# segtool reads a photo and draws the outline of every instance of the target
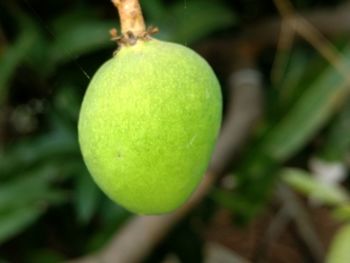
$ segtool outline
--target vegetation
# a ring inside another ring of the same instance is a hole
[[[278,250],[290,261],[322,262],[331,246],[329,262],[350,262],[350,255],[343,251],[350,248],[340,240],[349,240],[350,209],[349,196],[350,182],[348,177],[350,134],[349,69],[350,49],[348,38],[350,27],[342,17],[350,8],[347,2],[303,0],[290,2],[281,0],[266,5],[263,1],[159,0],[141,1],[147,23],[160,28],[157,38],[193,47],[207,59],[218,75],[223,88],[225,118],[230,111],[231,85],[236,74],[248,68],[261,75],[264,88],[258,87],[265,102],[262,117],[251,127],[247,142],[241,145],[238,151],[229,156],[229,168],[202,201],[164,239],[145,260],[149,262],[160,262],[171,253],[182,262],[202,262],[211,242],[222,244],[230,249],[230,254],[254,261],[279,262]],[[0,262],[60,262],[90,254],[104,247],[107,243],[133,215],[106,198],[93,182],[82,160],[77,139],[77,122],[81,102],[90,78],[103,62],[110,58],[116,46],[109,38],[109,29],[119,26],[116,11],[109,1],[86,0],[60,1],[19,0],[0,2]],[[257,103],[248,106],[262,112]],[[229,233],[232,239],[225,239],[225,233]],[[242,248],[242,243],[247,244],[248,249]],[[303,15],[295,15],[295,9]]]

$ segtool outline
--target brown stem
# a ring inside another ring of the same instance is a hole
[[[120,18],[121,28],[122,33],[126,35],[129,31],[130,32],[137,36],[138,35],[145,32],[146,29],[145,24],[142,13],[141,7],[138,0],[112,0],[113,4],[117,7]]]
[[[147,33],[144,20],[142,13],[141,7],[138,0],[112,0],[112,2],[118,10],[119,16],[120,18],[121,30],[124,40],[123,42],[129,44],[134,44],[138,38],[144,38]]]

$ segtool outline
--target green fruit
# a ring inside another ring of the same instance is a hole
[[[328,253],[326,260],[327,263],[349,263],[350,261],[350,224],[346,224],[348,225],[343,226],[336,234],[333,240]]]
[[[221,120],[222,102],[219,84],[210,66],[198,55],[190,49],[180,45],[152,39],[148,41],[138,41],[135,45],[122,47],[115,56],[104,64],[94,76],[88,88],[82,104],[79,121],[79,140],[83,156],[89,170],[95,181],[110,198],[131,211],[142,214],[157,214],[172,211],[186,201],[199,183],[208,165],[218,133]]]

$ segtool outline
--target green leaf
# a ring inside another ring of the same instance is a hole
[[[252,203],[247,199],[242,198],[234,192],[232,192],[218,188],[214,188],[210,194],[210,198],[211,198],[217,203],[221,206],[226,208],[230,210],[234,213],[238,213],[241,218],[244,221],[249,218],[253,216],[258,208],[259,207],[255,207],[255,205],[259,206],[258,202]]]
[[[278,89],[280,98],[279,99],[279,103],[281,107],[285,108],[291,106],[291,101],[297,99],[301,92],[300,89],[306,89],[309,83],[302,83],[302,78],[306,73],[310,74],[309,69],[310,67],[309,58],[306,52],[304,52],[299,49],[295,50],[290,56],[290,61],[286,72],[282,80],[282,83],[279,83],[279,86],[274,88]]]
[[[0,189],[0,212],[12,208],[17,207],[21,207],[33,204],[49,205],[47,204],[51,203],[55,203],[60,202],[65,199],[65,194],[61,191],[52,189],[51,184],[54,179],[56,179],[57,173],[57,168],[49,163],[48,165],[40,167],[5,183],[1,184]]]
[[[350,252],[349,254],[350,248],[350,224],[346,224],[348,225],[343,226],[336,234],[332,242],[326,258],[326,262],[329,263],[349,263],[350,261]]]
[[[104,195],[99,206],[99,211],[98,215],[100,216],[101,224],[102,227],[92,235],[87,243],[87,250],[92,251],[97,250],[104,246],[108,240],[110,240],[113,234],[117,230],[122,226],[131,215],[131,213],[122,207],[118,205],[109,199]]]
[[[323,70],[317,76],[296,99],[279,121],[272,123],[267,127],[264,134],[257,137],[251,145],[246,153],[246,157],[237,168],[236,176],[237,180],[237,187],[235,191],[239,198],[244,199],[257,213],[270,195],[273,186],[280,174],[277,172],[277,168],[284,162],[292,157],[298,151],[302,149],[329,120],[338,111],[340,106],[344,104],[349,96],[349,90],[348,85],[345,80],[331,64]],[[345,66],[350,57],[350,48],[348,45],[343,52],[342,62]],[[244,212],[238,215],[245,217]]]
[[[263,152],[261,152],[253,146],[249,148],[249,153],[247,153],[248,158],[241,163],[234,175],[235,176],[236,186],[233,193],[231,193],[231,200],[236,219],[244,223],[248,222],[254,215],[262,210],[264,204],[273,191],[273,187],[277,180],[277,172],[280,166],[281,165],[272,159]]]
[[[89,222],[96,211],[97,210],[101,195],[100,191],[88,172],[84,169],[77,179],[76,191],[76,199],[75,201],[76,211],[78,219],[81,223],[85,223]]]
[[[23,230],[33,223],[45,210],[42,206],[36,204],[36,205],[29,206],[23,207],[19,209],[15,209],[6,211],[0,211],[0,244],[19,233],[19,232]]]
[[[90,9],[85,5],[84,5],[79,4],[74,7],[63,11],[65,12],[61,13],[52,20],[50,24],[50,29],[52,29],[52,33],[55,37],[57,35],[55,34],[60,34],[64,33],[67,29],[68,28],[77,23],[81,24],[90,21],[97,21],[101,19],[98,16],[98,12],[95,10],[90,8]],[[118,22],[117,18],[116,20],[116,24]],[[72,3],[75,4],[77,3]]]
[[[28,140],[20,142],[5,152],[0,152],[0,177],[5,177],[24,170],[36,164],[45,160],[61,157],[65,157],[71,155],[75,155],[79,156],[79,150],[76,138],[68,131],[60,130],[56,128],[53,132]]]
[[[345,160],[346,156],[349,151],[350,147],[350,121],[349,123],[350,115],[350,100],[346,105],[344,109],[337,115],[335,119],[331,124],[331,126],[327,132],[326,137],[324,140],[325,142],[322,147],[319,154],[323,159],[330,161],[338,161],[342,162]]]
[[[105,225],[118,223],[118,226],[127,218],[132,214],[127,210],[121,206],[120,206],[105,196],[103,197],[102,203],[100,207],[101,211],[100,212],[101,219]]]
[[[263,145],[264,151],[268,152],[274,159],[281,161],[285,161],[303,147],[325,124],[349,95],[349,90],[348,85],[343,76],[341,76],[333,66],[329,66],[329,68],[309,87],[281,121],[271,130],[265,139]],[[350,49],[348,46],[343,55],[343,61],[346,66],[350,56]]]
[[[326,122],[339,106],[340,99],[348,96],[347,83],[331,68],[327,73],[321,76],[321,78],[309,88],[297,103],[276,127],[269,134],[264,143],[265,150],[271,154],[277,160],[283,161],[287,159],[295,153],[311,139],[315,134]]]
[[[40,40],[39,30],[32,18],[25,13],[14,3],[5,3],[5,9],[8,8],[8,12],[12,15],[14,19],[14,23],[18,28],[18,33],[15,38],[14,42],[7,46],[5,48],[0,54],[0,67],[1,71],[0,78],[0,105],[3,103],[7,95],[9,86],[13,75],[18,67],[29,57],[33,50]]]
[[[76,124],[78,120],[81,101],[81,95],[78,93],[79,87],[70,83],[66,83],[59,88],[54,98],[54,104],[55,108],[61,116],[68,118]]]
[[[339,186],[330,185],[319,181],[309,173],[303,170],[299,169],[288,168],[281,171],[281,177],[285,182],[298,191],[299,191],[320,201],[325,204],[330,205],[341,205],[349,201],[349,197],[346,191]]]
[[[334,211],[332,211],[332,214],[337,220],[342,221],[350,221],[350,203],[345,203],[347,204],[341,205],[339,206],[334,209]]]
[[[48,166],[41,167],[26,174],[18,177],[8,182],[1,184],[0,189],[0,243],[20,232],[33,223],[46,209],[49,205],[61,203],[67,199],[67,194],[61,190],[55,189],[51,186],[52,180],[56,178],[57,168],[51,165],[46,165]]]
[[[72,24],[72,25],[68,27],[62,32],[56,35],[55,41],[50,49],[51,56],[50,61],[53,61],[55,63],[62,63],[76,58],[82,55],[98,50],[109,47],[113,47],[114,43],[110,41],[109,30],[115,26],[115,21],[93,21],[85,22],[84,22]]]
[[[161,19],[163,20],[156,21],[156,24],[163,25],[158,35],[160,39],[165,39],[178,42],[185,44],[190,44],[206,36],[215,31],[230,27],[235,24],[236,18],[232,11],[229,10],[222,2],[216,1],[188,1],[176,3],[166,15]]]
[[[0,58],[0,66],[1,70],[0,79],[0,105],[3,103],[7,95],[11,79],[17,68],[25,58],[30,52],[37,40],[37,35],[35,31],[28,27],[20,33],[20,34],[15,40],[14,44],[6,48]]]
[[[146,0],[141,3],[142,7],[142,8],[147,17],[147,22],[148,20],[151,24],[157,21],[163,17],[167,10],[165,8],[163,4],[160,0]],[[157,26],[156,22],[154,25]]]
[[[30,254],[25,257],[27,257],[26,260],[27,263],[36,263],[41,262],[50,263],[54,263],[65,262],[64,256],[57,251],[53,248],[42,248],[31,252]]]

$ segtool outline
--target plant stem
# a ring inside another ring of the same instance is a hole
[[[112,0],[112,2],[118,10],[119,16],[120,17],[121,31],[124,36],[126,36],[130,33],[137,38],[145,34],[146,29],[144,20],[139,2],[139,0]]]

